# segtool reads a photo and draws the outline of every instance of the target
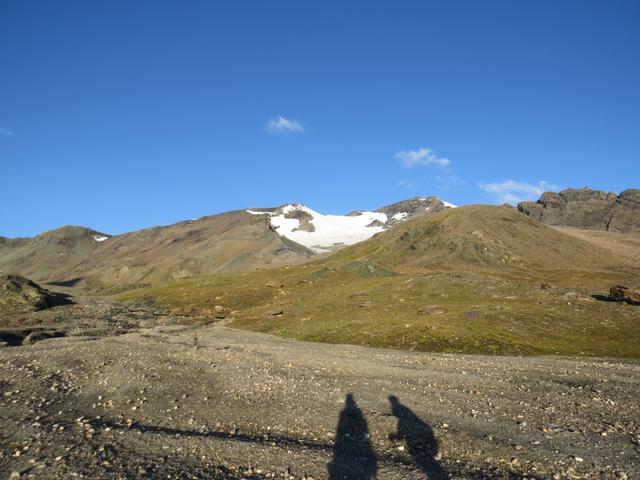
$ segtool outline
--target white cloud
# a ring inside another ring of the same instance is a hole
[[[271,119],[267,122],[266,129],[269,133],[288,134],[300,133],[304,131],[304,127],[301,123],[294,119],[288,119],[282,116],[278,116]]]
[[[412,182],[407,180],[399,180],[397,183],[397,185],[408,190],[410,190],[414,189],[416,185]]]
[[[0,135],[13,136],[15,136],[15,133],[12,131],[8,129],[4,128],[0,128]]]
[[[547,191],[556,191],[561,188],[556,185],[551,184],[545,181],[541,181],[536,184],[531,184],[524,182],[517,181],[510,179],[502,182],[484,183],[479,183],[478,187],[493,196],[497,202],[502,203],[516,204],[522,201],[529,200],[536,200],[543,193]]]
[[[418,165],[425,166],[435,166],[443,168],[447,168],[450,164],[450,161],[446,158],[438,157],[431,149],[422,147],[416,150],[400,151],[395,154],[395,157],[404,168],[411,168]]]

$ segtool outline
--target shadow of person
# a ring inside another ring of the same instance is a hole
[[[377,460],[369,436],[367,423],[362,412],[355,402],[352,394],[347,394],[345,401],[345,405],[340,414],[336,432],[336,436],[333,448],[333,458],[328,468],[328,480],[338,480],[353,479],[366,480],[375,478],[377,470]]]
[[[424,422],[410,409],[401,403],[396,396],[390,394],[389,399],[393,415],[398,419],[397,432],[388,437],[393,440],[404,440],[414,463],[425,473],[430,480],[443,480],[449,478],[447,474],[443,468],[435,458],[438,452],[438,443],[430,426]]]

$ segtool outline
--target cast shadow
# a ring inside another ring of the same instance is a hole
[[[591,297],[592,298],[599,301],[608,302],[616,302],[619,300],[612,299],[610,296],[606,295],[596,294],[592,294]]]
[[[389,437],[393,440],[405,440],[407,449],[415,465],[422,470],[430,480],[444,480],[449,478],[446,472],[436,458],[438,451],[438,443],[431,427],[420,419],[411,409],[401,403],[395,395],[390,395],[389,400],[391,404],[392,414],[398,419],[397,432]]]
[[[74,279],[64,280],[56,280],[45,283],[48,285],[66,287],[73,287],[75,286],[83,280],[83,277],[72,278]]]
[[[378,466],[375,453],[369,435],[367,423],[363,413],[357,405],[352,394],[347,394],[344,407],[340,413],[333,450],[333,458],[328,468],[328,480],[339,480],[352,479],[367,480],[375,478]]]

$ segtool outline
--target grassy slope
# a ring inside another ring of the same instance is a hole
[[[199,277],[128,293],[120,298],[127,300],[150,300],[161,305],[206,316],[214,315],[216,305],[232,312],[228,320],[231,326],[309,340],[433,351],[515,354],[576,354],[633,357],[640,357],[640,309],[620,304],[596,301],[589,295],[604,292],[614,283],[637,283],[640,269],[610,252],[532,221],[507,207],[465,207],[407,223],[320,261],[305,265],[269,271]],[[266,286],[273,278],[284,284],[283,289]],[[419,310],[429,306],[442,313],[420,314]],[[540,289],[541,283],[553,284],[551,289]],[[273,316],[273,310],[284,310],[283,315]]]

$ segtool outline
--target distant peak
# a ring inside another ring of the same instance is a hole
[[[376,211],[355,210],[343,215],[322,214],[301,203],[294,203],[284,204],[274,208],[262,208],[245,210],[252,215],[263,215],[267,216],[272,227],[280,236],[285,237],[309,248],[317,253],[321,253],[365,240],[378,233],[415,217],[440,212],[455,205],[441,201],[437,196],[428,197],[416,197],[401,201],[381,208]]]

